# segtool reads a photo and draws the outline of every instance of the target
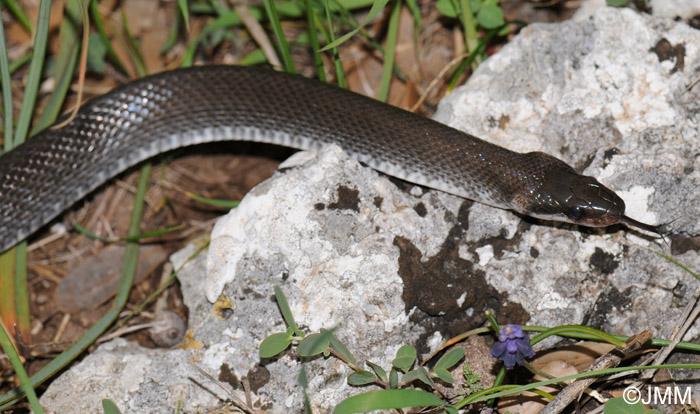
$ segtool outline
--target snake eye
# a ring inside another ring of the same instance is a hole
[[[577,206],[573,207],[569,210],[569,216],[575,219],[582,219],[585,215],[584,211],[581,207]]]

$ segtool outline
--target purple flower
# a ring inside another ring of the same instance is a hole
[[[512,369],[516,364],[521,365],[525,363],[524,357],[532,357],[536,354],[530,344],[529,339],[520,326],[510,324],[500,328],[499,340],[494,344],[490,353],[492,357],[497,358],[504,362],[506,369]]]

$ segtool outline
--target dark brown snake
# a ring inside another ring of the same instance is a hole
[[[589,226],[607,226],[621,222],[647,230],[657,231],[656,227],[640,223],[624,215],[625,205],[622,199],[593,178],[581,175],[563,161],[542,152],[516,153],[426,118],[339,88],[296,76],[265,69],[228,66],[206,66],[165,72],[129,83],[85,104],[71,123],[59,130],[48,129],[0,158],[0,251],[6,250],[33,233],[96,188],[124,170],[158,154],[193,144],[229,140],[258,141],[307,150],[318,150],[335,143],[353,157],[379,171],[398,178],[487,204],[543,219],[569,222]]]

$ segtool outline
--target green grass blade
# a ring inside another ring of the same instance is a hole
[[[239,60],[238,63],[243,66],[249,66],[261,64],[268,62],[267,58],[261,48],[259,48],[254,50]]]
[[[188,7],[187,0],[178,0],[178,6],[180,13],[180,15],[184,21],[186,30],[188,32],[190,31],[189,18],[189,12]]]
[[[399,24],[399,20],[402,2],[401,0],[395,0],[393,8],[390,17],[382,72],[379,92],[378,96],[378,100],[386,103],[388,96],[393,72]]]
[[[679,262],[671,257],[662,253],[656,251],[652,251],[652,252],[661,257],[680,268],[695,278],[699,280],[700,280],[700,275],[697,274],[684,265]]]
[[[92,19],[97,30],[106,48],[109,59],[121,73],[128,75],[128,72],[125,66],[121,61],[116,52],[112,46],[101,16],[98,9],[98,0],[92,0],[90,3],[90,10]]]
[[[307,22],[309,30],[309,37],[316,67],[317,74],[320,81],[325,83],[326,79],[322,56],[319,51],[320,45],[316,28],[316,22],[319,21],[318,17],[312,5],[312,0],[306,0],[305,4],[307,12]]]
[[[22,389],[25,393],[32,409],[34,413],[44,414],[44,412],[39,402],[30,380],[22,364],[21,359],[17,353],[11,341],[8,333],[5,329],[4,324],[0,323],[0,345],[7,356],[16,374],[20,381]]]
[[[30,33],[34,32],[33,31],[30,21],[22,9],[15,0],[3,0],[3,2],[21,25]]]
[[[14,283],[15,287],[15,303],[17,318],[18,330],[23,336],[24,342],[30,342],[31,328],[31,315],[27,274],[27,242],[23,241],[16,246]]]
[[[228,7],[223,3],[219,0],[209,0],[210,5],[211,5],[213,10],[216,14],[221,15],[229,11]]]
[[[41,0],[39,10],[36,35],[34,41],[34,52],[30,64],[24,96],[18,119],[17,128],[15,135],[14,145],[18,145],[22,143],[26,140],[29,129],[36,100],[40,79],[42,73],[47,41],[51,4],[51,0]]]
[[[124,264],[122,271],[122,278],[118,292],[114,302],[119,309],[123,308],[127,301],[132,286],[138,263],[139,245],[134,242],[128,242],[126,248]],[[128,237],[134,237],[140,233],[141,219],[143,214],[145,195],[151,175],[151,164],[147,162],[141,169],[137,190],[128,233]]]
[[[330,41],[329,45],[321,49],[320,52],[321,52],[331,47],[334,58],[334,66],[335,66],[337,82],[339,87],[344,88],[346,87],[346,83],[344,71],[340,60],[337,46],[330,46],[336,43],[334,30],[333,25],[333,20],[331,14],[331,7],[328,0],[324,0],[323,2],[325,10],[327,25],[328,23],[328,33]]]
[[[7,52],[5,34],[2,19],[0,19],[0,86],[2,86],[2,99],[4,111],[4,148],[0,152],[0,156],[3,151],[9,151],[13,146],[13,109],[12,94],[10,70]],[[0,7],[0,14],[2,10]]]
[[[421,26],[421,20],[422,22],[421,15],[420,7],[418,4],[416,0],[407,0],[406,3],[410,10],[412,14],[414,22],[414,27],[416,28],[420,28]]]
[[[237,13],[231,11],[219,17],[205,26],[195,39],[189,44],[183,56],[181,67],[187,67],[191,66],[194,60],[194,56],[198,47],[204,38],[214,31],[231,27],[236,26],[241,24],[241,20]],[[258,9],[250,8],[249,11],[253,17],[259,20],[263,14]]]
[[[3,286],[0,290],[0,314],[6,324],[11,325],[16,324],[16,298],[14,278],[16,262],[16,249],[11,249],[0,254],[0,286]]]
[[[191,198],[197,201],[211,206],[228,209],[237,208],[241,201],[231,200],[226,200],[206,198],[190,192],[186,192],[187,197]]]
[[[183,13],[175,13],[175,18],[173,28],[168,37],[163,45],[160,50],[161,55],[165,54],[171,50],[174,47],[178,40],[182,24],[183,17]],[[187,18],[187,30],[189,33],[189,22]]]
[[[139,240],[158,236],[182,229],[184,225],[173,226],[148,232],[139,233],[133,236],[129,236],[117,239],[111,239],[99,236],[82,226],[76,223],[73,226],[76,231],[93,240],[98,240],[104,243],[133,242],[139,241]]]
[[[279,51],[281,55],[285,71],[289,73],[296,73],[292,60],[288,44],[284,36],[276,6],[272,0],[263,0],[266,12],[272,26],[276,38]]]
[[[533,345],[552,335],[570,335],[573,333],[584,333],[589,335],[596,340],[606,342],[618,347],[624,347],[625,345],[624,341],[621,341],[613,336],[599,330],[593,328],[577,325],[564,325],[552,328],[540,333],[531,339],[531,344]]]
[[[700,369],[700,364],[690,364],[670,364],[642,366],[632,366],[611,368],[595,371],[589,371],[577,374],[540,381],[521,386],[501,386],[500,389],[507,388],[507,390],[493,393],[494,390],[490,389],[485,390],[475,393],[455,404],[455,408],[461,408],[469,404],[489,400],[489,399],[518,394],[527,391],[533,391],[537,388],[557,383],[586,378],[614,374],[622,372],[631,372],[640,370],[659,369]]]
[[[59,30],[59,48],[55,68],[54,77],[57,79],[56,86],[53,91],[46,106],[43,110],[41,115],[34,125],[31,134],[32,136],[54,123],[60,112],[72,80],[80,49],[81,29],[76,22],[82,22],[82,17],[78,1],[71,1],[66,4],[64,13],[69,17],[63,19]]]
[[[143,77],[148,74],[145,61],[139,47],[138,42],[129,29],[129,26],[126,15],[122,10],[122,24],[126,37],[125,41],[126,49],[139,77]]]
[[[453,76],[451,81],[448,87],[448,91],[453,90],[458,80],[461,75],[466,69],[476,58],[485,48],[490,39],[497,34],[500,30],[500,28],[491,30],[487,33],[486,37],[480,40],[476,49],[472,51],[469,55],[462,63]],[[510,23],[507,22],[506,25]]]
[[[460,9],[461,11],[459,16],[463,26],[465,39],[466,52],[474,55],[472,62],[472,70],[475,70],[480,62],[479,55],[474,52],[478,46],[479,41],[476,32],[477,22],[471,9],[470,0],[459,0]]]
[[[389,0],[378,0],[373,3],[368,15],[360,26],[357,27],[350,32],[333,41],[320,50],[323,51],[335,48],[353,36],[377,16],[387,4]],[[329,8],[327,5],[327,11]]]
[[[207,249],[209,245],[208,239],[206,242],[202,243],[196,248],[195,252],[184,261],[179,268],[172,272],[166,281],[165,281],[143,301],[134,308],[131,312],[120,320],[117,326],[123,326],[125,322],[132,318],[142,311],[146,306],[152,302],[169,286],[170,286],[175,279],[177,275],[185,266],[188,263],[201,253]]]
[[[169,233],[182,229],[185,225],[177,225],[175,226],[171,226],[166,228],[135,234],[137,235],[130,236],[120,239],[120,241],[135,242],[144,239],[148,238],[157,237]]]
[[[592,335],[586,330],[567,330],[558,334],[570,338],[589,340],[599,340],[600,336],[598,335]],[[676,345],[676,349],[682,349],[700,352],[700,344],[689,342],[681,342]],[[554,328],[540,326],[522,326],[523,330],[529,332],[543,332]],[[649,341],[649,345],[654,346],[668,346],[672,341],[665,339],[653,338]],[[626,341],[631,337],[620,335],[610,335],[618,341],[624,342]]]
[[[183,57],[181,67],[188,67],[192,65],[196,51],[203,39],[211,33],[218,30],[240,25],[242,23],[240,18],[235,11],[229,11],[221,15],[212,22],[205,26],[194,41],[190,42]],[[295,2],[279,2],[275,4],[276,10],[281,17],[300,18],[304,16],[307,10],[301,3]],[[353,10],[367,7],[373,4],[373,0],[340,0],[338,4],[334,3],[329,6],[330,10],[340,10],[342,9]],[[192,12],[212,13],[215,9],[207,4],[194,3],[190,8]],[[248,7],[249,14],[258,21],[262,21],[265,17],[264,11],[259,7]]]
[[[86,228],[77,223],[76,222],[73,226],[73,227],[77,232],[93,240],[98,240],[104,243],[109,243],[114,241],[107,238],[99,236]]]

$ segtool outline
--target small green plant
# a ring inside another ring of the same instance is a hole
[[[461,391],[461,395],[467,396],[483,390],[484,388],[481,377],[480,377],[471,370],[469,366],[465,364],[462,370],[462,374],[465,382]]]
[[[432,406],[442,406],[447,412],[456,413],[454,408],[431,393],[417,389],[404,389],[417,380],[431,388],[435,388],[435,380],[451,384],[455,381],[449,371],[464,357],[465,349],[460,347],[454,348],[447,352],[438,360],[433,369],[429,370],[417,363],[417,351],[412,345],[405,345],[399,348],[391,362],[391,367],[388,371],[380,365],[370,361],[364,362],[368,369],[363,369],[348,349],[334,334],[335,329],[322,329],[317,333],[308,333],[299,329],[294,319],[285,296],[279,287],[275,286],[275,295],[283,317],[288,326],[285,331],[271,334],[260,343],[259,353],[261,358],[271,358],[285,351],[291,346],[296,345],[296,352],[303,357],[311,357],[321,354],[325,357],[332,355],[342,360],[355,371],[347,379],[349,385],[358,386],[375,385],[381,387],[385,392],[372,391],[354,396],[343,401],[335,409],[335,413],[350,413],[381,409]],[[477,376],[475,381],[481,383]]]
[[[382,367],[369,361],[365,362],[372,371],[361,370],[355,372],[349,376],[348,381],[351,385],[359,385],[375,384],[388,389],[401,388],[416,380],[420,381],[432,388],[435,384],[434,379],[439,379],[448,384],[452,384],[454,380],[448,370],[460,361],[465,353],[464,348],[454,348],[446,353],[436,364],[433,370],[429,371],[421,365],[414,368],[417,354],[414,347],[409,345],[403,345],[397,352],[391,363],[392,367],[388,374]]]

